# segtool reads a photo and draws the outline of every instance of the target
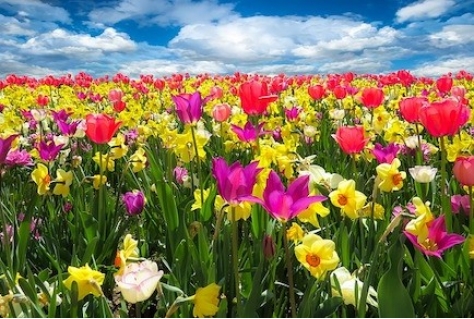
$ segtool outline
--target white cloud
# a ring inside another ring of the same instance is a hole
[[[327,73],[339,73],[351,71],[359,74],[368,73],[377,73],[381,72],[390,68],[390,63],[386,61],[374,59],[364,58],[356,58],[342,61],[332,62],[326,63],[319,67],[320,72]]]
[[[436,18],[441,16],[450,10],[455,4],[455,0],[421,0],[414,3],[408,5],[400,9],[396,13],[396,21],[402,23],[408,21],[412,21],[428,19]]]
[[[216,0],[203,0],[199,1],[183,0],[121,0],[115,7],[103,7],[92,10],[89,14],[89,18],[92,22],[112,25],[121,21],[128,20],[135,20],[138,24],[149,25],[156,24],[161,26],[176,25],[182,26],[187,24],[212,22],[229,19],[239,16],[233,12],[234,5],[229,3],[225,4],[221,4]]]
[[[474,38],[472,36],[474,33],[474,25],[450,25],[443,27],[441,31],[430,35],[429,38],[431,43],[435,46],[439,48],[446,48],[459,45],[463,45],[474,42]]]
[[[88,34],[75,34],[63,29],[56,29],[50,32],[45,33],[27,40],[24,44],[20,45],[20,49],[29,50],[32,54],[43,55],[57,54],[66,55],[72,55],[77,58],[86,59],[99,56],[105,52],[124,52],[136,50],[136,44],[131,40],[127,34],[118,32],[112,28],[107,28],[99,36],[92,36]]]
[[[466,70],[472,72],[474,69],[474,57],[455,57],[442,60],[426,62],[415,68],[412,71],[413,74],[418,75],[436,77],[452,72],[456,72],[460,70]]]
[[[32,16],[37,20],[49,22],[58,22],[68,24],[70,24],[72,21],[68,12],[64,9],[59,7],[53,6],[39,0],[0,0],[0,5],[1,3],[3,9],[6,9],[16,13],[21,16],[26,18]]]

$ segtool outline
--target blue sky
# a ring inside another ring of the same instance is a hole
[[[0,0],[0,77],[12,74],[36,76],[74,74],[86,72],[94,76],[113,75],[120,72],[133,77],[143,74],[162,76],[174,73],[191,73],[230,74],[236,72],[271,74],[321,74],[349,72],[362,73],[386,73],[406,68],[417,75],[434,76],[461,70],[474,71],[474,0],[373,0],[361,1],[339,0],[322,1],[314,0],[269,1],[247,0],[114,0]]]

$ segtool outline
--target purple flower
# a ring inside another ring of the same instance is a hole
[[[217,189],[222,198],[228,203],[232,205],[236,205],[242,201],[244,197],[247,197],[251,195],[255,184],[257,176],[261,170],[258,166],[258,162],[255,161],[244,167],[242,166],[240,162],[236,162],[229,166],[223,158],[215,158],[212,162],[212,173],[217,183]]]
[[[196,91],[195,93],[191,94],[183,94],[176,96],[172,96],[172,100],[174,101],[176,108],[176,112],[178,117],[182,123],[187,124],[194,124],[200,120],[202,116],[203,110],[203,101],[200,92]]]
[[[173,172],[176,180],[178,183],[179,184],[184,184],[185,181],[189,175],[188,171],[185,167],[177,166],[174,170]]]
[[[256,141],[257,138],[262,135],[266,133],[263,129],[263,127],[265,123],[261,123],[256,127],[249,121],[248,121],[243,128],[233,124],[231,126],[232,131],[235,133],[240,141],[250,143]]]
[[[16,149],[9,152],[4,163],[10,166],[32,166],[35,164],[34,163],[31,156],[29,152],[23,149],[21,150]]]
[[[68,113],[66,110],[62,109],[58,111],[51,110],[54,121],[58,122],[59,121],[66,122],[69,117],[72,113]]]
[[[285,222],[290,220],[309,207],[311,204],[323,201],[327,199],[326,197],[321,195],[309,196],[309,187],[308,187],[310,176],[306,175],[301,176],[294,180],[285,191],[285,188],[277,173],[275,171],[271,171],[267,180],[266,186],[263,192],[263,200],[254,196],[250,196],[247,200],[261,204],[268,213],[274,218]]]
[[[296,106],[294,106],[290,109],[286,109],[285,107],[285,116],[288,121],[294,121],[298,120],[299,115],[301,111],[301,109]]]
[[[456,214],[460,212],[460,208],[465,213],[463,214],[469,215],[470,213],[470,202],[469,195],[461,195],[458,194],[451,196],[451,204],[452,212]]]
[[[122,195],[122,201],[125,207],[127,214],[131,216],[137,215],[142,213],[143,210],[146,202],[146,199],[142,191],[137,190],[133,190]]]
[[[56,122],[62,134],[66,135],[71,136],[75,134],[78,126],[81,122],[82,121],[74,121],[70,123],[68,123],[65,121],[61,120],[57,120],[57,122]]]
[[[417,236],[406,231],[403,231],[405,235],[415,247],[422,251],[425,255],[430,256],[434,256],[440,258],[442,253],[446,250],[455,245],[463,243],[465,239],[464,237],[458,234],[453,233],[449,234],[446,231],[444,216],[443,215],[433,220],[433,221],[428,224],[428,235],[427,239],[423,242],[419,243]]]
[[[42,159],[46,161],[53,161],[57,156],[63,146],[63,144],[56,145],[52,139],[48,142],[46,142],[42,140],[43,141],[40,141],[37,148],[38,148],[39,154],[41,158]]]
[[[372,153],[377,160],[379,164],[384,163],[392,163],[393,159],[396,158],[400,150],[400,146],[396,145],[397,144],[391,143],[389,144],[385,147],[378,143],[377,142],[372,150]]]
[[[11,145],[14,140],[18,135],[19,134],[14,134],[4,139],[2,138],[0,138],[0,165],[4,163],[11,148]]]

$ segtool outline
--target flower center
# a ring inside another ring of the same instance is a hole
[[[316,267],[319,266],[320,262],[320,260],[319,256],[315,255],[308,254],[306,257],[306,260],[308,264],[312,267]]]
[[[42,181],[44,183],[42,184],[49,185],[51,181],[51,178],[49,174],[47,174],[43,179]]]
[[[428,238],[421,244],[426,250],[431,251],[437,251],[438,249],[437,243],[434,241]]]
[[[403,180],[402,175],[399,173],[392,175],[392,183],[395,185],[399,185]]]
[[[341,194],[338,195],[338,199],[337,201],[341,206],[345,206],[347,204],[348,200],[346,196]]]

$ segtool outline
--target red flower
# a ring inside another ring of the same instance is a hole
[[[261,115],[267,110],[268,104],[276,100],[279,97],[275,95],[269,95],[269,91],[267,83],[254,80],[252,81],[241,84],[239,90],[239,94],[241,102],[241,106],[244,111],[247,115]]]
[[[86,117],[86,129],[85,133],[94,143],[99,144],[104,144],[109,142],[115,134],[119,128],[121,123],[120,121],[116,122],[115,119],[108,115],[104,114],[88,114]]]
[[[465,185],[470,187],[474,186],[474,156],[463,156],[456,158],[453,168],[453,173],[456,179],[460,184]]]
[[[440,94],[443,96],[450,92],[453,85],[453,79],[449,76],[443,76],[436,80],[436,86]]]
[[[428,103],[428,100],[424,97],[408,97],[402,99],[399,104],[399,109],[402,116],[407,122],[411,123],[415,123],[419,122],[419,112],[422,106]]]
[[[336,134],[332,134],[332,136],[336,141],[339,145],[344,153],[349,154],[356,154],[361,152],[365,147],[369,139],[365,137],[364,127],[360,126],[342,126],[337,129]]]
[[[325,97],[326,93],[326,91],[324,87],[322,85],[318,84],[317,85],[313,85],[308,87],[308,93],[311,97],[312,99],[316,100],[320,100]]]
[[[379,107],[382,103],[384,99],[384,94],[381,88],[369,87],[363,89],[361,97],[361,101],[364,106],[368,108],[375,108]]]
[[[347,92],[345,87],[340,85],[338,85],[333,89],[333,93],[337,100],[338,99],[344,99],[346,96]]]
[[[470,110],[456,99],[450,98],[438,102],[434,102],[421,108],[419,112],[419,117],[421,124],[425,127],[429,134],[435,137],[450,136],[455,135],[464,124],[468,121],[470,114]]]

